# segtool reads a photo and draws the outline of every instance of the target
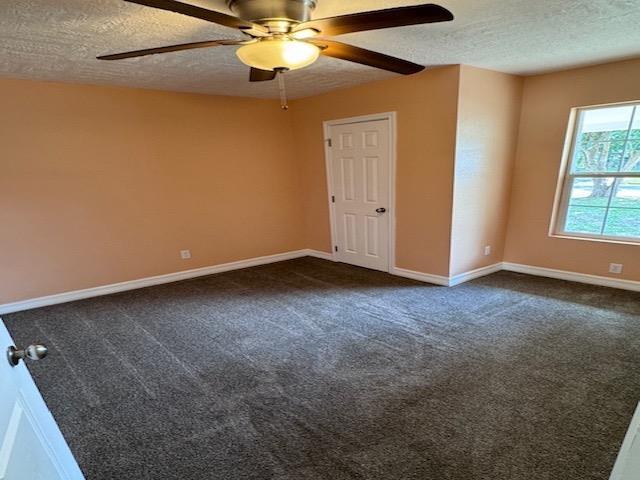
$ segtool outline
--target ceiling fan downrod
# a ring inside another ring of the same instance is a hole
[[[271,22],[283,21],[290,25],[305,22],[311,19],[311,14],[316,7],[316,0],[227,0],[227,4],[230,10],[243,19],[253,21],[262,24],[267,24]]]

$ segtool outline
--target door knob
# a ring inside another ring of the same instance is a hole
[[[381,214],[386,212],[386,208],[382,207],[380,208],[378,208],[375,210],[376,212]]]
[[[33,344],[22,350],[17,350],[14,346],[10,346],[7,350],[7,355],[9,363],[13,366],[17,366],[20,360],[29,359],[35,361],[43,359],[48,353],[48,349],[45,345],[37,344]]]

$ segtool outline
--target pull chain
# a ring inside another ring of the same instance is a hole
[[[284,73],[289,70],[284,68],[276,69],[279,87],[281,106],[282,110],[288,110],[289,106],[288,105],[285,82]]]

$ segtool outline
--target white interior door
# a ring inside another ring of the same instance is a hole
[[[636,480],[640,479],[640,405],[639,405],[633,418],[623,443],[613,470],[609,480]]]
[[[10,365],[5,352],[13,342],[2,321],[0,321],[0,480],[80,480],[84,478],[60,431],[23,362],[14,367]]]
[[[338,261],[383,271],[389,271],[389,258],[391,191],[390,192],[391,162],[390,119],[361,122],[333,125],[329,126],[329,137],[332,143],[328,150],[334,219],[334,237],[337,249],[335,254]]]

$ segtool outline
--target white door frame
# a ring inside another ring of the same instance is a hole
[[[323,121],[326,178],[328,195],[327,200],[329,205],[331,236],[331,255],[333,260],[337,261],[335,248],[337,244],[337,233],[335,207],[335,203],[332,202],[333,178],[331,164],[331,151],[329,146],[330,134],[330,127],[335,126],[349,124],[383,120],[388,120],[390,129],[389,154],[390,163],[389,174],[389,205],[386,212],[389,216],[388,255],[388,272],[392,272],[395,266],[396,220],[396,168],[397,146],[397,113],[393,111],[383,113],[359,116],[333,120]]]

